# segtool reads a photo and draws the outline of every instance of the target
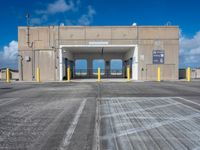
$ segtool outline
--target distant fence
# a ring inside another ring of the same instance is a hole
[[[191,79],[200,79],[200,68],[194,68],[192,69],[191,70]],[[186,79],[186,69],[179,69],[179,79]]]
[[[99,69],[74,69],[73,72],[73,77],[76,78],[96,78],[98,70]],[[123,69],[101,69],[101,74],[102,78],[124,78],[125,76],[125,70]]]
[[[9,72],[10,70],[10,79],[13,80],[19,80],[19,74],[17,70],[10,69]],[[0,80],[6,80],[6,68],[2,68],[4,69],[0,69]]]

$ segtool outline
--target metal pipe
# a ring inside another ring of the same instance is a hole
[[[30,14],[28,13],[26,14],[27,26],[27,44],[29,48],[32,48],[33,44],[33,42],[30,42]],[[31,43],[31,44],[30,45],[30,43]]]
[[[19,69],[20,73],[19,76],[19,80],[22,81],[23,79],[23,62],[22,64],[23,59],[22,55],[18,55],[18,61],[20,62],[19,65]]]

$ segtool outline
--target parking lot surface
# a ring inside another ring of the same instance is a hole
[[[159,149],[172,149],[176,150],[193,149],[200,149],[200,82],[140,82],[135,82],[119,83],[113,82],[99,83],[95,82],[85,83],[74,82],[48,83],[14,83],[8,84],[1,82],[0,85],[0,149],[5,150],[15,149],[22,150],[28,149],[33,150],[63,150],[67,149],[72,150],[91,150],[95,149],[104,150],[124,150],[135,149],[141,150],[150,149],[154,150]]]

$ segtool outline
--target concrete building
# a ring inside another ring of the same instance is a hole
[[[200,68],[192,68],[191,71],[191,79],[200,79]],[[187,69],[185,68],[181,68],[183,69],[179,69],[179,79],[186,79],[187,77]]]
[[[19,54],[19,68],[20,80],[31,81],[36,79],[36,68],[39,67],[41,72],[41,81],[62,81],[66,74],[66,67],[70,65],[72,78],[84,77],[97,77],[93,67],[93,59],[103,59],[105,62],[105,66],[102,70],[102,77],[126,77],[126,67],[130,65],[131,71],[131,76],[133,80],[157,80],[157,67],[161,66],[161,80],[174,80],[178,79],[179,37],[179,28],[176,26],[50,26],[46,27],[19,27],[18,30]],[[85,59],[87,62],[87,70],[82,74],[77,72],[75,61],[80,59]],[[115,74],[111,70],[111,60],[114,59],[122,60],[122,70]]]
[[[193,68],[195,69],[191,69],[191,78],[194,79],[199,79],[200,77],[200,68]]]
[[[18,70],[9,69],[10,75],[10,80],[19,80],[19,75]],[[8,68],[0,68],[0,80],[6,80],[6,69]]]

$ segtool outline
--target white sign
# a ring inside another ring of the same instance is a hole
[[[93,41],[89,42],[89,45],[108,45],[110,43],[107,41]]]
[[[144,55],[140,55],[140,60],[144,61]]]

